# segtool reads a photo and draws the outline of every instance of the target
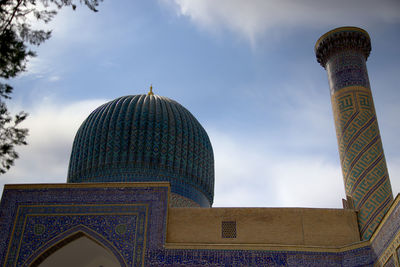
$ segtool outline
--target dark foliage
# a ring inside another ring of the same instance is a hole
[[[94,12],[97,12],[97,6],[101,0],[81,0],[77,1],[71,0],[0,0],[0,174],[5,173],[14,164],[14,160],[18,158],[18,154],[15,150],[15,146],[27,144],[26,139],[28,134],[28,130],[24,128],[19,128],[19,124],[26,118],[28,114],[22,111],[12,117],[6,106],[5,100],[9,99],[13,89],[6,81],[25,71],[27,60],[36,54],[26,46],[39,45],[51,37],[51,30],[34,29],[31,24],[32,19],[46,23],[52,20],[57,13],[58,9],[69,6],[75,11],[77,2],[85,5]]]

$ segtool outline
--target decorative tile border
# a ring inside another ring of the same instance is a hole
[[[400,194],[398,194],[396,198],[392,204],[388,212],[383,219],[381,223],[373,235],[371,239],[371,245],[374,251],[375,261],[379,261],[381,263],[385,263],[388,258],[394,253],[396,249],[400,244]]]
[[[393,241],[392,241],[388,247],[386,247],[384,251],[377,261],[377,263],[376,261],[377,266],[384,266],[384,265],[388,260],[391,256],[393,259],[398,258],[398,251],[400,248],[400,232],[398,232]]]
[[[146,266],[372,266],[371,248],[368,246],[362,248],[340,253],[313,252],[295,251],[265,251],[243,250],[196,250],[192,249],[154,250],[150,251],[146,256]]]
[[[4,262],[6,266],[20,266],[29,265],[30,261],[28,259],[35,260],[30,256],[35,254],[39,250],[44,252],[44,248],[57,244],[53,241],[61,234],[79,226],[84,226],[101,236],[119,251],[122,256],[124,264],[130,267],[133,263],[140,266],[143,261],[144,248],[146,247],[146,225],[148,209],[146,205],[125,204],[119,205],[100,205],[96,204],[88,205],[54,205],[19,205],[18,210]],[[121,232],[119,228],[126,228]]]
[[[165,240],[165,235],[169,188],[169,183],[112,183],[110,184],[62,185],[16,185],[6,186],[0,206],[0,266],[24,266],[35,260],[41,254],[64,239],[80,232],[96,240],[115,254],[122,266],[144,266],[146,250],[162,247]]]

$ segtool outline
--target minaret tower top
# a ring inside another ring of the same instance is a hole
[[[316,43],[315,47],[315,51],[317,60],[321,65],[322,67],[326,68],[326,64],[328,59],[334,54],[340,51],[347,50],[354,50],[362,52],[367,60],[371,50],[371,43],[369,35],[366,31],[360,28],[356,27],[341,27],[330,31],[320,37]]]

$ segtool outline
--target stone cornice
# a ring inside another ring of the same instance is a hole
[[[355,27],[341,27],[328,32],[319,38],[315,46],[315,51],[318,62],[325,68],[327,62],[330,57],[334,54],[339,51],[348,50],[357,50],[361,52],[368,58],[371,50],[371,43],[370,38],[368,34],[365,30]]]

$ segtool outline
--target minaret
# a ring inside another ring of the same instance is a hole
[[[371,50],[370,38],[367,32],[357,27],[341,27],[328,32],[319,38],[315,46],[317,61],[327,70],[339,150],[341,164],[347,198],[358,212],[358,220],[361,239],[368,240],[371,236],[391,204],[393,197],[380,135],[367,72],[366,62]]]

